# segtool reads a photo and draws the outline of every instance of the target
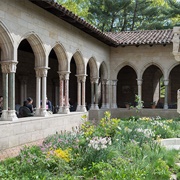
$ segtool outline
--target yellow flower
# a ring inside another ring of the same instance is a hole
[[[70,149],[63,150],[60,148],[55,150],[54,149],[54,154],[55,156],[64,160],[67,162],[71,161],[70,160],[70,159],[69,155],[70,157],[69,153]]]

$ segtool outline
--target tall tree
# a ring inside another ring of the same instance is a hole
[[[118,31],[122,31],[154,29],[164,29],[171,28],[175,25],[180,21],[180,4],[179,0],[58,0],[58,2],[76,14],[95,26],[102,31],[109,31],[113,32]]]

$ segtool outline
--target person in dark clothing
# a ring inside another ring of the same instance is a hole
[[[30,110],[32,114],[34,110],[33,109],[33,104],[32,106],[33,100],[31,97],[28,97],[26,103],[24,101],[26,108],[27,106]]]
[[[53,113],[53,109],[51,101],[50,102],[46,96],[46,108],[48,111],[52,111]]]

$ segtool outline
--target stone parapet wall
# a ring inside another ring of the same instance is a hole
[[[3,150],[21,145],[39,140],[43,139],[50,135],[57,133],[59,133],[62,131],[71,131],[73,127],[78,127],[83,121],[81,120],[81,116],[87,113],[81,113],[77,112],[79,113],[74,113],[63,115],[52,115],[48,117],[39,117],[21,118],[16,121],[17,122],[7,121],[0,121],[0,130],[1,134],[0,139],[0,154],[2,149]]]
[[[116,109],[100,110],[90,110],[89,113],[89,120],[93,120],[97,121],[104,117],[104,112],[106,111],[110,111],[111,113],[111,117],[114,118],[127,118],[131,116],[148,117],[154,117],[159,116],[163,118],[178,118],[179,116],[176,109],[166,109],[168,110],[162,109],[143,109],[138,112],[137,113],[135,109],[131,109],[129,110],[125,108],[120,108]]]

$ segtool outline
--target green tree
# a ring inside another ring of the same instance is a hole
[[[69,10],[73,12],[75,14],[87,20],[89,6],[90,4],[89,0],[57,0],[58,3],[65,7]]]
[[[177,25],[180,20],[180,2],[177,0],[58,0],[58,2],[79,16],[83,18],[87,21],[102,31],[108,32],[127,31],[137,30],[166,29],[171,28],[175,25]]]

